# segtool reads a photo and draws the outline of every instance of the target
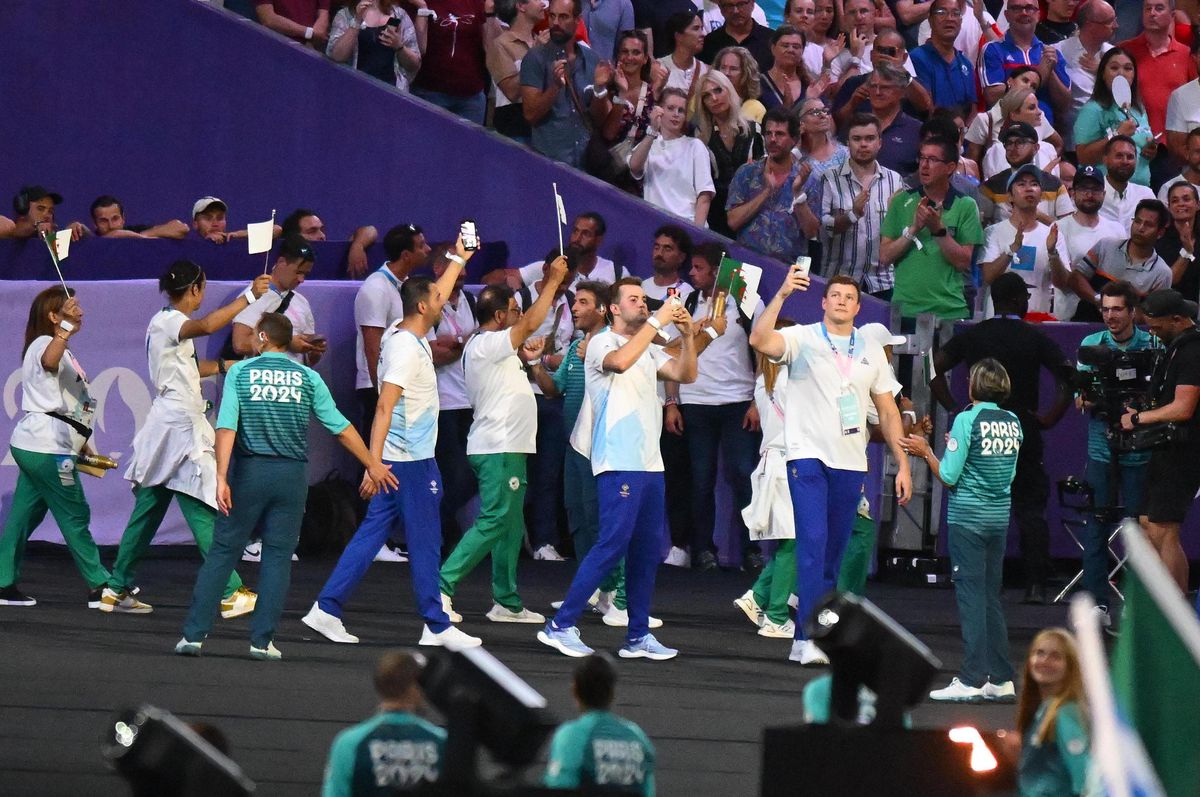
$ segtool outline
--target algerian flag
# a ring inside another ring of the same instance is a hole
[[[752,318],[759,302],[758,287],[761,281],[762,268],[726,257],[722,257],[715,283],[714,292],[724,292],[736,299],[744,315],[748,318]]]
[[[56,257],[60,261],[68,258],[69,250],[72,236],[72,232],[70,228],[59,230],[55,232],[54,238]]]
[[[1124,586],[1125,600],[1120,636],[1112,655],[1112,680],[1118,707],[1140,737],[1168,797],[1197,797],[1200,789],[1200,621],[1137,524],[1129,520],[1122,526],[1121,535],[1128,557]]]
[[[269,252],[272,246],[273,234],[273,218],[263,222],[247,224],[248,254],[255,254]]]

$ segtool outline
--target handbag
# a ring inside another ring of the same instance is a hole
[[[637,121],[643,111],[648,90],[647,84],[643,82],[639,94],[638,101],[633,114],[633,123],[623,138],[610,146],[599,129],[593,131],[588,143],[584,158],[584,167],[586,172],[608,182],[615,182],[628,174],[630,157],[636,144],[635,138],[638,130]]]

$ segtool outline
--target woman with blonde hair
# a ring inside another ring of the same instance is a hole
[[[731,238],[736,235],[728,225],[725,208],[729,186],[737,170],[741,165],[752,162],[765,155],[765,146],[757,125],[744,116],[739,95],[729,78],[721,71],[714,69],[705,75],[700,84],[700,102],[692,121],[696,129],[696,137],[709,148],[716,173],[713,181],[715,190],[708,217],[709,228]]]
[[[1059,160],[1059,151],[1053,142],[1041,137],[1039,130],[1045,123],[1045,118],[1035,93],[1029,88],[1017,88],[1010,91],[1003,96],[998,104],[1002,114],[1001,132],[1016,123],[1027,123],[1038,135],[1037,149],[1033,160],[1034,164],[1045,171],[1050,172]],[[984,181],[994,175],[1009,168],[1005,143],[998,140],[989,146],[980,165]]]
[[[1078,795],[1082,793],[1090,758],[1085,696],[1078,653],[1073,635],[1063,628],[1048,628],[1038,633],[1031,643],[1021,679],[1022,686],[1017,708],[1017,730],[1020,735],[1021,747],[1018,769],[1019,793],[1024,797],[1040,797],[1052,795]]]
[[[758,99],[761,93],[761,77],[757,62],[746,48],[732,46],[721,49],[713,60],[714,69],[728,77],[735,91],[742,101],[741,108],[742,113],[747,119],[760,124],[766,110],[762,103]]]

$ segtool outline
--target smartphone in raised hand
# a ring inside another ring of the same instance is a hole
[[[472,220],[468,219],[463,221],[460,226],[460,236],[462,240],[464,249],[468,251],[476,251],[479,247],[479,242],[476,223]]]

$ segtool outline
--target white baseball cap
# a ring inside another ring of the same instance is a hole
[[[219,198],[212,196],[207,196],[198,200],[194,203],[192,217],[194,218],[203,212],[215,206],[219,206],[219,209],[228,212],[228,206]]]
[[[881,347],[890,345],[894,346],[907,343],[907,336],[895,335],[884,325],[880,323],[869,323],[858,329],[859,334],[863,335],[864,338],[877,342]]]

